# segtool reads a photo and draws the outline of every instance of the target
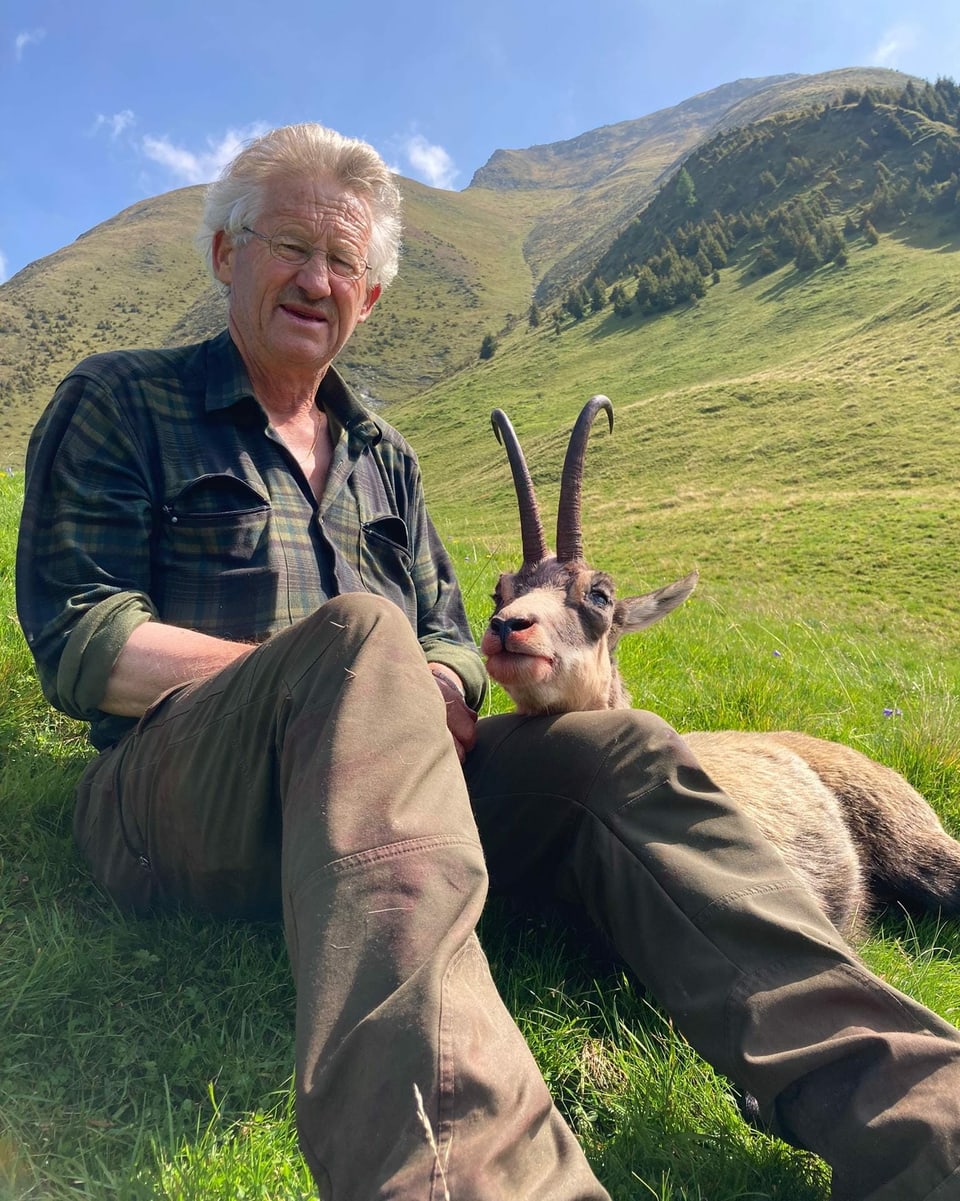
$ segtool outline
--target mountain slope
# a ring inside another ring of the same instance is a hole
[[[548,217],[531,230],[524,247],[538,282],[536,298],[543,301],[572,280],[585,274],[615,236],[652,198],[657,188],[694,148],[723,130],[744,126],[777,114],[836,100],[848,89],[902,88],[911,77],[881,68],[849,68],[812,76],[788,75],[739,80],[694,97],[674,107],[637,119],[598,129],[569,140],[520,151],[497,151],[475,175],[470,186],[505,190],[569,190]]]
[[[960,689],[960,613],[955,578],[960,542],[955,503],[960,489],[960,401],[955,384],[960,351],[959,237],[942,238],[934,221],[903,238],[896,228],[873,245],[854,244],[848,267],[799,272],[790,264],[764,276],[727,268],[704,300],[658,316],[618,318],[607,308],[555,333],[547,326],[512,331],[491,361],[391,410],[391,418],[419,448],[432,511],[446,537],[455,539],[468,578],[484,561],[514,563],[519,543],[516,505],[505,456],[488,427],[491,408],[506,408],[522,440],[550,530],[566,438],[582,403],[596,391],[609,395],[617,409],[614,434],[596,430],[587,457],[584,513],[586,554],[615,572],[624,591],[641,591],[667,583],[697,566],[702,578],[695,602],[795,615],[818,626],[840,612],[873,641],[887,629],[905,630],[950,665]]]
[[[383,298],[374,317],[351,342],[341,362],[348,376],[372,399],[392,401],[411,396],[476,363],[483,336],[505,330],[525,315],[533,295],[552,296],[561,280],[589,270],[621,229],[636,215],[668,168],[736,114],[773,111],[795,104],[799,95],[833,96],[852,83],[903,78],[894,72],[852,72],[746,81],[715,89],[669,110],[549,147],[495,155],[464,192],[452,193],[401,180],[407,211],[404,266],[396,283]],[[189,238],[200,213],[201,189],[186,188],[136,204],[49,257],[28,266],[0,288],[0,466],[19,466],[30,428],[62,375],[85,354],[111,347],[170,344],[203,336],[222,325],[223,307],[205,280]]]

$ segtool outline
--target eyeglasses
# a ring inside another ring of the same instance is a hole
[[[329,251],[312,245],[295,237],[283,234],[272,237],[262,234],[247,226],[242,226],[242,231],[265,243],[271,256],[279,261],[292,265],[303,266],[317,256],[324,257],[329,272],[341,278],[356,281],[363,277],[370,268],[368,263],[348,250]]]

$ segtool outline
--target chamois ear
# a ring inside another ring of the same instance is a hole
[[[682,579],[645,595],[620,599],[616,602],[613,623],[613,631],[617,638],[624,634],[637,632],[650,626],[671,612],[686,600],[698,583],[698,572],[693,571]]]

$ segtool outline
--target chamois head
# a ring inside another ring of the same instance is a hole
[[[507,416],[499,408],[490,415],[495,434],[506,448],[519,503],[523,559],[519,572],[501,574],[493,597],[495,609],[480,643],[489,674],[510,694],[519,712],[530,714],[627,707],[631,704],[613,657],[620,636],[646,628],[679,606],[694,589],[698,577],[696,571],[672,584],[645,595],[616,599],[614,580],[605,572],[594,570],[583,560],[581,514],[583,461],[591,427],[598,412],[604,410],[613,429],[613,406],[607,397],[597,395],[584,406],[572,432],[562,472],[555,556],[548,551],[531,478],[519,442]]]

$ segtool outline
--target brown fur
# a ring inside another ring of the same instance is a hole
[[[895,903],[920,912],[960,913],[960,844],[947,834],[926,800],[898,773],[849,747],[796,732],[692,732],[684,736],[707,773],[734,800],[747,809],[790,866],[806,881],[829,918],[849,937],[861,934],[865,919],[881,905]],[[501,574],[494,597],[495,609],[481,642],[490,675],[509,693],[523,714],[630,707],[630,701],[614,659],[618,638],[651,625],[683,602],[696,585],[697,573],[643,596],[616,599],[612,578],[578,559],[562,561],[547,553],[539,563],[525,562],[520,572]]]

